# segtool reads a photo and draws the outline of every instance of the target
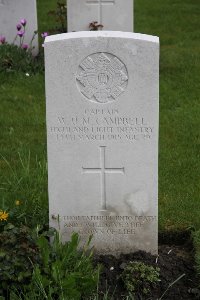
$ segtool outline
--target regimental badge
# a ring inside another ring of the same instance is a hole
[[[114,101],[124,92],[127,86],[128,82],[128,73],[126,67],[122,61],[114,55],[107,53],[95,53],[85,58],[80,65],[78,73],[76,77],[78,87],[80,91],[85,97],[91,101],[99,103],[106,103]]]

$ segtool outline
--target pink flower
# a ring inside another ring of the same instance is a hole
[[[27,45],[29,44],[22,44],[21,48],[22,46],[22,49],[27,50],[29,46]]]
[[[22,26],[20,25],[22,24],[17,24],[16,27],[17,30],[20,31]]]
[[[5,44],[6,40],[5,36],[0,36],[0,40],[1,44]]]
[[[20,31],[18,31],[17,34],[19,37],[23,37],[25,32],[22,30]]]
[[[27,20],[25,19],[21,19],[20,21],[21,25],[23,25],[25,27],[27,23]]]
[[[46,38],[48,36],[48,32],[43,32],[41,35],[42,38]]]

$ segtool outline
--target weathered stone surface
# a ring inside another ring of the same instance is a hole
[[[133,32],[133,0],[67,0],[67,8],[68,14],[67,18],[68,22],[68,32],[89,30],[89,24],[94,21],[96,21],[104,26],[102,30],[109,30],[118,31]]]
[[[49,192],[50,225],[58,228],[58,216],[63,239],[67,240],[73,231],[79,232],[84,242],[92,233],[94,246],[98,252],[116,254],[142,250],[157,254],[157,216],[158,170],[158,103],[159,95],[158,91],[159,79],[159,41],[157,37],[138,34],[117,32],[99,32],[72,33],[48,37],[45,42],[46,79],[47,116]]]
[[[34,33],[34,31],[38,30],[37,21],[37,17],[36,0],[16,0],[18,1],[10,0],[0,0],[0,36],[2,35],[6,37],[6,42],[12,43],[15,39],[17,31],[16,26],[20,21],[22,19],[26,19],[27,21],[25,37],[23,44],[30,44]],[[38,37],[36,36],[32,44],[34,48],[33,53],[36,54],[38,53]],[[19,45],[20,41],[19,36],[14,43]]]

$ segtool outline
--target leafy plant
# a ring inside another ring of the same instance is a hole
[[[76,300],[85,298],[86,300],[93,293],[97,286],[99,275],[99,268],[94,268],[92,262],[92,251],[88,249],[90,243],[90,239],[83,250],[79,250],[78,248],[80,240],[77,233],[72,234],[71,240],[68,243],[62,244],[59,233],[55,232],[51,245],[43,234],[38,239],[38,244],[41,261],[42,263],[34,265],[33,273],[30,284],[23,289],[16,299],[21,299],[23,294],[23,299],[37,299],[44,300],[42,299]],[[16,292],[14,297],[17,297]]]
[[[133,294],[139,293],[141,295],[147,295],[154,284],[155,285],[158,281],[159,283],[159,273],[160,269],[158,268],[154,268],[153,266],[149,266],[141,262],[133,261],[134,262],[130,261],[126,266],[121,276],[122,279],[128,292],[132,293]]]
[[[38,247],[36,244],[36,237],[35,232],[26,226],[16,227],[13,224],[9,223],[4,225],[3,232],[0,233],[0,290],[0,296],[8,296],[11,288],[19,288],[21,284],[25,284],[30,281],[31,277],[32,277],[33,263],[39,262],[39,254]]]
[[[57,24],[55,27],[55,28],[49,30],[49,32],[54,33],[63,33],[67,32],[67,24],[66,20],[67,14],[67,10],[66,1],[64,2],[57,1],[57,5],[55,10],[52,10],[48,12],[48,16],[49,15],[54,17]]]
[[[4,227],[8,224],[8,222],[11,224],[16,224],[11,226],[16,226],[23,223],[24,217],[24,213],[22,213],[20,208],[21,202],[18,200],[15,201],[15,206],[12,208],[7,208],[3,207],[0,211],[0,233],[5,232],[5,228],[7,228],[8,227]]]

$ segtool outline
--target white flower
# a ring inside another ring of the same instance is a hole
[[[28,77],[31,75],[28,73],[24,74]]]
[[[111,266],[110,271],[113,271],[114,269],[114,267],[112,267]]]

